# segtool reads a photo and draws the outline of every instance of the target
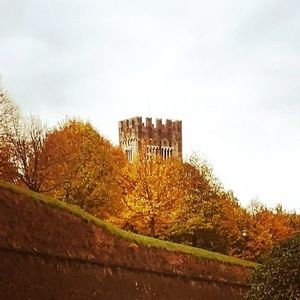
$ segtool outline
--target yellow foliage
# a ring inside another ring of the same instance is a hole
[[[157,157],[153,157],[139,156],[135,162],[127,165],[123,172],[123,180],[120,182],[123,189],[124,196],[124,207],[122,215],[124,226],[128,225],[129,229],[153,236],[158,236],[162,237],[165,229],[177,219],[182,207],[184,198],[186,195],[186,190],[183,178],[183,165],[181,161],[174,158],[166,160],[162,160]]]
[[[44,146],[52,150],[51,158],[53,163],[48,175],[44,188],[50,194],[55,197],[73,204],[77,204],[86,210],[98,216],[103,216],[105,206],[109,207],[120,198],[122,193],[121,189],[117,183],[117,177],[125,162],[123,155],[119,149],[113,147],[107,140],[100,136],[96,130],[89,124],[76,120],[69,120],[48,135]]]

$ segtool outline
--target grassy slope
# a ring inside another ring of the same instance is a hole
[[[51,197],[40,194],[0,180],[0,188],[18,194],[23,195],[36,201],[38,201],[50,206],[67,210],[74,215],[79,217],[89,222],[92,222],[98,226],[104,228],[114,235],[123,238],[132,240],[142,245],[157,247],[166,249],[170,251],[177,251],[186,253],[204,259],[210,259],[232,264],[240,265],[254,268],[258,266],[258,265],[254,263],[218,253],[184,245],[170,242],[168,242],[122,230],[114,226],[104,222],[97,218],[89,214],[78,207],[58,200]]]

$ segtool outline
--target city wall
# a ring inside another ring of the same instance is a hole
[[[0,186],[0,299],[144,299],[203,299],[207,300],[214,299],[242,299],[249,287],[248,280],[253,268],[205,259],[201,259],[179,252],[174,252],[159,248],[145,246],[128,239],[121,238],[111,233],[107,230],[72,214],[68,211],[47,205],[23,195],[17,194]]]

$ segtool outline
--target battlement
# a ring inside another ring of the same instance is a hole
[[[162,129],[160,130],[167,129],[172,130],[181,131],[182,127],[182,121],[176,120],[175,121],[168,119],[167,118],[164,124],[162,121],[162,119],[158,118],[155,121],[155,123],[153,123],[152,118],[147,117],[143,123],[143,117],[135,117],[133,118],[128,119],[120,121],[119,122],[119,130],[124,131],[126,131],[130,129],[137,129],[142,130],[143,128],[146,129],[150,129],[148,128],[155,129]]]
[[[123,130],[130,129],[141,126],[144,126],[144,123],[142,121],[142,117],[136,117],[128,119],[120,121],[119,122],[119,130]]]
[[[162,119],[156,119],[154,124],[153,119],[148,117],[143,120],[142,117],[136,117],[120,121],[119,122],[119,140],[120,146],[126,154],[129,161],[132,161],[143,148],[142,145],[146,145],[148,150],[147,149],[149,155],[160,155],[164,160],[172,156],[182,157],[182,121],[175,120],[175,121],[168,119],[163,124]]]

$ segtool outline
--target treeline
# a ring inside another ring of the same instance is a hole
[[[187,244],[227,254],[259,261],[262,256],[270,251],[275,244],[290,237],[300,230],[300,216],[295,213],[286,212],[279,206],[272,210],[257,202],[253,202],[248,209],[242,208],[232,191],[226,191],[214,175],[211,167],[196,155],[192,155],[184,162],[174,158],[163,161],[154,157],[148,158],[141,155],[134,163],[128,163],[120,149],[114,146],[97,132],[90,123],[75,119],[66,120],[50,130],[36,117],[24,117],[14,103],[6,93],[0,90],[0,178],[26,187],[32,190],[50,195],[66,202],[79,206],[90,213],[121,228],[146,235]]]

